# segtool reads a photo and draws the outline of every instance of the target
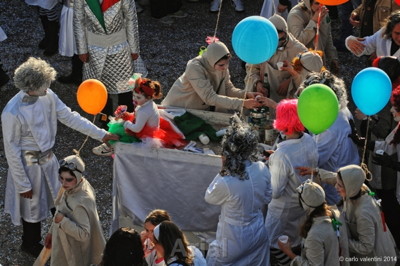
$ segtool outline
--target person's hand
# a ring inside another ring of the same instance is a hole
[[[299,75],[300,74],[296,71],[294,69],[292,65],[288,60],[284,60],[283,62],[283,66],[281,67],[281,71],[286,71],[290,73],[292,77],[293,76]]]
[[[103,138],[102,141],[108,145],[109,145],[108,142],[108,141],[113,140],[119,140],[119,136],[108,132],[107,133]]]
[[[140,55],[136,53],[132,53],[131,56],[133,60],[137,60],[139,56]]]
[[[299,170],[299,174],[302,176],[311,175],[317,175],[318,173],[315,168],[308,167],[304,167],[300,166],[302,167],[296,167],[297,170]]]
[[[258,96],[263,96],[262,93],[258,92],[247,92],[246,94],[246,98],[250,99],[254,99]]]
[[[50,233],[48,233],[45,238],[44,243],[45,248],[50,249],[51,249],[52,245],[52,234]]]
[[[291,248],[291,243],[292,242],[288,241],[285,243],[282,242],[278,240],[278,246],[286,255],[292,259],[294,259],[296,256],[293,252]]]
[[[32,188],[31,190],[23,193],[20,193],[20,196],[24,198],[32,199],[33,193]]]
[[[80,60],[84,63],[87,63],[89,60],[89,53],[84,53],[86,54],[80,54],[78,55]]]
[[[260,81],[259,80],[256,84],[256,91],[260,93],[264,96],[268,95],[269,94],[268,90],[264,87],[262,82]]]
[[[364,114],[357,108],[354,113],[356,118],[359,120],[363,120],[367,118],[368,117]]]
[[[59,212],[57,212],[54,218],[54,222],[56,223],[60,223],[64,217],[64,214],[63,214]]]
[[[273,100],[267,97],[260,96],[256,98],[257,101],[264,106],[270,107],[271,108],[276,109],[277,103]]]
[[[355,54],[357,55],[362,53],[364,51],[365,47],[365,45],[360,42],[365,40],[364,38],[360,38],[352,39],[352,38],[347,40],[347,45],[350,50]]]
[[[329,11],[327,7],[323,5],[320,5],[319,9],[315,12],[312,18],[312,21],[313,19],[315,23],[318,23],[318,19],[320,13],[321,14],[320,17],[321,22],[325,16],[329,13]]]
[[[391,159],[391,158],[388,154],[384,152],[383,155],[382,155],[375,153],[372,157],[372,162],[375,164],[391,168],[397,171],[400,171],[400,162]]]
[[[360,19],[358,14],[354,12],[352,12],[349,18],[349,20],[350,24],[354,27],[359,27],[360,25]]]
[[[250,109],[260,107],[262,106],[257,100],[253,99],[245,99],[243,104],[246,109]]]
[[[279,85],[276,91],[278,95],[286,98],[288,92],[289,86],[290,83],[292,79],[290,78],[283,80]]]
[[[277,7],[277,11],[280,13],[286,12],[284,11],[287,10],[288,6],[284,5],[283,5],[279,3]]]
[[[127,106],[125,105],[119,105],[115,111],[114,112],[114,116],[117,118],[122,118],[123,116],[127,111]]]
[[[340,68],[339,61],[337,60],[333,60],[331,61],[330,70],[333,74],[338,75],[339,73]]]

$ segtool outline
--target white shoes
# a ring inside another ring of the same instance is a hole
[[[221,5],[221,0],[212,0],[210,7],[210,12],[217,12],[219,11],[220,3]]]
[[[92,151],[95,155],[104,156],[110,156],[114,153],[114,149],[112,147],[106,146],[108,145],[104,143],[92,149]]]
[[[234,7],[236,12],[243,12],[244,10],[244,6],[242,0],[232,0],[232,4]]]

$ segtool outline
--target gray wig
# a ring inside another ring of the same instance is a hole
[[[241,122],[239,118],[235,114],[235,116],[231,118],[231,125],[228,129],[222,141],[222,155],[226,158],[223,167],[220,173],[221,176],[229,175],[238,177],[241,180],[249,179],[248,175],[246,171],[246,161],[256,161],[257,157],[258,133],[250,128],[248,124]]]
[[[345,84],[343,80],[337,77],[327,70],[320,72],[313,72],[308,74],[306,78],[303,82],[299,87],[297,94],[300,95],[303,90],[309,86],[313,84],[322,84],[326,85],[332,89],[337,97],[340,105],[341,110],[347,107],[348,101],[346,88]]]
[[[50,66],[50,64],[43,60],[38,58],[30,57],[27,61],[22,64],[15,70],[14,75],[14,83],[17,88],[25,92],[31,91],[35,91],[41,88],[45,85],[54,81],[57,73],[54,68]]]

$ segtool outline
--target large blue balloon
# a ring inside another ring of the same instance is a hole
[[[359,72],[355,77],[352,83],[351,90],[352,97],[356,106],[366,115],[373,115],[377,113],[383,109],[388,102],[391,96],[392,86],[391,81],[387,74],[382,70],[378,68],[373,67],[369,67]]]
[[[250,16],[240,21],[236,26],[233,32],[232,43],[233,48],[237,55],[244,61],[251,64],[258,64],[269,60],[276,51],[278,44],[278,34],[274,25],[266,18],[259,16]]]

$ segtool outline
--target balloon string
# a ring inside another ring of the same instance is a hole
[[[73,150],[74,153],[78,156],[80,156],[80,152],[88,140],[89,136],[87,135],[84,141],[81,146],[78,150],[74,149]],[[92,123],[94,124],[96,119],[97,115],[94,115]]]
[[[322,10],[320,7],[319,11],[317,23],[316,33],[314,47],[315,45],[315,50],[318,50],[319,36],[320,25],[321,21],[321,16]]]
[[[248,86],[245,86],[244,92],[245,91],[243,98],[243,100],[240,111],[240,116],[238,117],[243,118],[244,118],[243,114],[245,99],[246,101],[247,89]],[[254,65],[252,64],[250,64],[250,70],[249,70],[250,72],[248,73],[252,73],[253,71]]]
[[[219,10],[218,11],[216,24],[213,37],[214,37],[214,42],[215,40],[216,36],[219,23],[221,11],[223,2],[223,0],[221,0],[219,7]]]
[[[363,150],[361,164],[362,166],[364,163],[365,157],[367,146],[369,131],[370,116],[367,116],[367,127],[366,132],[367,132],[366,134]]]

